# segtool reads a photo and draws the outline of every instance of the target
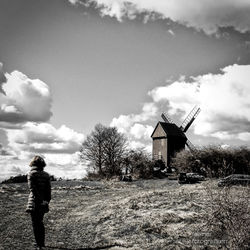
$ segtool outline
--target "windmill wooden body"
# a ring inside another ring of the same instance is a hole
[[[196,150],[192,143],[186,137],[185,133],[191,125],[199,113],[201,109],[195,106],[179,127],[163,112],[161,116],[165,122],[158,122],[151,136],[153,143],[153,160],[162,160],[166,166],[170,166],[171,159],[177,152],[183,150],[187,146],[192,153]]]

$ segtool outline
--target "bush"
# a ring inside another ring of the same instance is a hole
[[[97,171],[96,172],[94,171],[88,171],[86,177],[83,178],[83,180],[94,181],[98,181],[102,179],[103,179],[103,175],[101,174]]]
[[[57,181],[57,179],[54,175],[50,175],[50,180],[53,181]]]
[[[220,147],[205,147],[202,149],[198,150],[193,154],[188,151],[182,151],[178,153],[172,160],[172,166],[176,168],[180,172],[195,172],[203,175],[209,177],[224,177],[233,174],[250,174],[250,149],[242,147],[235,149],[231,148],[227,149],[223,149]]]
[[[3,181],[2,183],[4,184],[13,183],[23,183],[27,182],[27,175],[20,175],[16,176],[12,176],[8,179]]]
[[[238,189],[230,188],[225,188],[213,193],[211,189],[207,188],[209,199],[208,199],[210,211],[205,219],[206,219],[206,227],[209,233],[210,232],[212,237],[219,239],[223,242],[226,248],[231,249],[249,249],[250,235],[250,209],[249,205],[250,193],[250,188],[246,187]]]
[[[153,178],[154,174],[154,164],[150,156],[146,153],[144,149],[138,149],[136,150],[131,150],[127,153],[127,157],[123,160],[125,168],[127,168],[129,173],[137,177],[137,178],[148,179]]]
[[[135,169],[134,173],[138,175],[139,178],[145,179],[149,179],[154,177],[154,167],[153,169],[154,164],[152,162],[148,161],[143,161],[139,162],[136,166],[135,164]]]

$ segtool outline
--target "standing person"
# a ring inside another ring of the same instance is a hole
[[[49,211],[49,203],[51,199],[51,188],[50,177],[48,173],[43,170],[46,164],[43,158],[39,156],[35,156],[30,164],[31,169],[28,175],[28,184],[30,191],[26,212],[31,214],[32,223],[35,239],[38,249],[42,249],[45,245],[45,230],[44,226],[43,221],[44,214]]]

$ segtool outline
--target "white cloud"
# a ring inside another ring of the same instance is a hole
[[[3,156],[13,156],[13,152],[8,148],[4,147],[0,142],[0,157]]]
[[[77,4],[79,1],[80,0],[67,0],[72,4]]]
[[[0,126],[2,122],[13,124],[13,125],[29,121],[42,122],[48,121],[52,115],[51,110],[51,106],[52,100],[50,91],[48,85],[38,79],[30,79],[25,75],[18,71],[14,71],[10,74],[6,73],[5,75],[6,81],[1,84],[0,93]]]
[[[75,132],[75,131],[63,125],[58,129],[54,128],[51,124],[45,123],[38,123],[28,122],[23,125],[21,130],[7,130],[7,135],[10,147],[14,150],[18,152],[20,151],[37,153],[40,154],[50,153],[59,154],[65,153],[66,154],[74,153],[78,151],[84,138],[83,134]]]
[[[29,170],[28,166],[32,158],[36,155],[40,155],[44,157],[47,164],[46,170],[57,177],[70,178],[83,178],[86,174],[86,168],[80,160],[79,153],[80,146],[84,139],[84,135],[73,130],[63,125],[57,129],[50,124],[46,123],[41,123],[27,122],[17,129],[5,129],[8,141],[8,147],[4,148],[0,143],[0,153],[3,157],[0,157],[0,180],[2,180],[21,173],[26,174]]]
[[[38,79],[30,79],[25,75],[17,70],[9,74],[3,72],[1,62],[0,64],[0,126],[6,134],[8,143],[7,147],[0,144],[0,180],[8,177],[29,171],[29,161],[37,154],[42,155],[47,162],[50,173],[59,177],[72,178],[81,178],[86,174],[86,170],[81,164],[79,156],[79,151],[81,144],[84,139],[84,135],[73,130],[63,125],[57,129],[47,122],[52,115],[51,111],[52,97],[48,85]]]
[[[201,106],[201,111],[199,115],[192,126],[192,132],[199,136],[208,137],[212,137],[228,141],[228,142],[237,140],[239,144],[250,142],[250,86],[249,82],[250,76],[250,65],[235,65],[224,67],[219,74],[208,74],[192,77],[188,80],[183,76],[177,81],[169,83],[165,86],[156,87],[148,93],[153,101],[144,105],[142,111],[138,114],[122,115],[112,120],[111,125],[118,127],[119,131],[124,133],[128,136],[131,148],[146,147],[151,149],[151,140],[150,136],[156,123],[160,118],[160,108],[168,109],[167,114],[181,120],[183,120],[195,105]]]
[[[57,177],[60,177],[69,179],[78,178],[76,179],[82,178],[87,175],[86,174],[86,167],[80,159],[80,152],[76,152],[72,154],[45,154],[45,158],[47,166],[45,170],[51,173]]]
[[[113,118],[113,119],[110,125],[113,126],[117,127],[119,132],[126,133],[128,133],[131,127],[136,123],[143,122],[154,119],[157,114],[158,109],[156,105],[152,102],[150,103],[145,103],[142,108],[142,112],[139,114],[120,115],[118,118]]]
[[[150,137],[153,131],[153,127],[151,125],[145,124],[143,123],[147,123],[150,121],[154,121],[156,118],[158,111],[158,109],[156,105],[152,102],[150,103],[146,103],[143,105],[141,113],[137,114],[123,115],[121,115],[117,118],[113,118],[113,119],[110,125],[113,126],[117,127],[119,132],[123,133],[127,136],[129,143],[130,148],[134,149],[139,148],[146,148],[148,151],[149,144],[151,143],[151,139]]]
[[[179,81],[175,82],[170,85],[167,86],[157,87],[148,93],[153,99],[155,103],[166,100],[169,102],[171,108],[169,111],[170,115],[176,112],[177,108],[185,111],[186,112],[190,111],[191,108],[196,104],[197,104],[199,97],[198,98],[199,85],[196,83],[187,83],[183,80],[181,78],[181,81]]]
[[[226,144],[224,144],[220,146],[221,148],[226,150],[230,148],[230,145]]]
[[[140,124],[139,123],[135,123],[131,128],[130,130],[130,134],[135,138],[137,139],[141,139],[148,140],[150,137],[152,133],[154,128],[152,126]]]
[[[249,141],[248,142],[250,141],[250,132],[243,132],[238,134],[238,139],[239,139],[243,141],[247,141],[245,142]]]
[[[129,143],[129,147],[132,149],[136,149],[145,148],[146,144],[145,146],[145,143],[142,142],[137,140],[131,140]]]
[[[217,131],[219,132],[211,133],[211,136],[218,138],[222,140],[230,140],[234,138],[235,136],[226,131],[220,131],[222,132]]]
[[[83,178],[86,174],[86,166],[81,163],[79,157],[79,152],[72,154],[46,154],[42,155],[44,158],[47,165],[45,169],[48,173],[57,177],[68,178],[66,179],[78,178],[76,179]],[[13,157],[8,156],[4,157],[0,157],[0,182],[7,179],[11,176],[15,176],[21,174],[27,174],[30,169],[29,164],[34,154],[26,154],[26,158]]]
[[[70,165],[52,165],[52,164],[47,166],[45,170],[46,171],[58,178],[69,179],[80,179],[85,177],[87,173],[87,168],[79,163],[80,164]]]
[[[194,125],[194,132],[199,135],[208,136],[213,136],[224,140],[236,139],[245,140],[249,139],[250,125],[250,114],[249,110],[250,104],[250,86],[249,82],[250,76],[250,65],[234,65],[223,68],[220,74],[209,74],[191,78],[193,82],[178,81],[163,87],[158,87],[154,89],[149,93],[156,103],[164,101],[169,103],[171,114],[176,114],[180,110],[186,113],[193,106],[196,104],[200,105],[202,111],[196,120],[198,120]]]
[[[117,18],[120,22],[124,16],[133,19],[138,14],[145,13],[158,13],[161,18],[169,18],[175,21],[190,27],[193,27],[199,30],[201,29],[210,34],[216,32],[219,26],[224,27],[232,26],[237,30],[243,32],[250,30],[250,0],[219,0],[221,1],[213,0],[152,0],[89,0],[85,1],[79,0],[69,0],[72,4],[81,3],[86,5],[86,3],[93,3],[96,8],[100,9],[101,15],[108,15]],[[146,15],[147,19],[148,15]]]
[[[0,157],[0,182],[4,180],[9,178],[11,176],[15,176],[21,174],[26,174],[29,168],[27,162],[18,159],[17,161],[16,157],[8,155],[9,156]]]

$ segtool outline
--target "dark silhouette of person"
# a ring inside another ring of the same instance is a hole
[[[38,249],[42,249],[45,245],[45,229],[43,221],[44,215],[46,213],[49,211],[49,203],[51,199],[51,188],[50,177],[48,173],[43,170],[46,164],[43,158],[39,156],[35,156],[30,164],[31,169],[28,175],[28,184],[30,191],[26,211],[31,214],[32,223],[36,244]]]

